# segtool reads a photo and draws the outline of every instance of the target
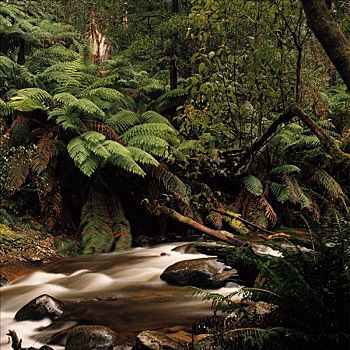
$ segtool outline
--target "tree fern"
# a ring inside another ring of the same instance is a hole
[[[92,190],[88,199],[82,208],[80,225],[82,237],[82,242],[84,249],[84,253],[101,253],[109,250],[111,240],[113,238],[111,229],[112,225],[112,220],[108,208],[109,207],[107,198],[103,195],[97,192]]]

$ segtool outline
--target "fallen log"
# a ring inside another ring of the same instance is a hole
[[[151,212],[155,213],[155,211],[158,215],[161,213],[168,217],[169,217],[179,222],[187,225],[207,235],[215,238],[226,243],[233,245],[243,245],[247,244],[247,242],[234,234],[224,230],[218,230],[212,229],[185,216],[177,212],[176,210],[168,208],[158,203],[154,203],[151,207]]]
[[[236,219],[244,223],[244,224],[262,232],[269,234],[268,238],[261,235],[259,235],[259,236],[266,240],[272,240],[276,238],[290,238],[291,236],[287,234],[283,233],[278,233],[268,230],[257,225],[249,221],[244,219],[237,215],[234,215],[228,212],[221,210],[215,209],[211,209],[211,210],[220,214],[223,215]]]

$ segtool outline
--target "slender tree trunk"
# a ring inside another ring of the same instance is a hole
[[[350,41],[340,29],[337,24],[331,12],[327,6],[325,0],[301,0],[302,2],[307,19],[308,25],[311,29],[327,54],[342,78],[350,92]]]
[[[234,167],[233,172],[236,173],[240,173],[242,169],[254,154],[261,150],[261,149],[275,133],[281,124],[289,122],[294,117],[296,117],[303,121],[318,138],[323,146],[336,162],[341,164],[350,169],[350,155],[341,150],[337,144],[327,132],[321,127],[306,113],[301,108],[295,108],[284,113],[276,120],[275,120],[262,136],[243,154],[238,164]]]
[[[171,58],[169,64],[169,71],[170,89],[172,90],[176,89],[178,85],[178,74],[177,69],[176,58]]]
[[[172,13],[174,13],[174,14],[179,12],[179,1],[177,0],[172,0]]]
[[[177,88],[178,84],[178,74],[176,56],[176,35],[173,35],[172,41],[171,56],[169,63],[169,75],[170,89],[173,90]],[[172,14],[175,15],[179,12],[179,1],[177,0],[172,0]]]

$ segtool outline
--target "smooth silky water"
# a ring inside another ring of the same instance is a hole
[[[191,292],[179,287],[170,285],[160,279],[160,275],[165,268],[178,261],[208,257],[200,254],[183,254],[171,250],[182,243],[161,245],[150,248],[135,248],[125,252],[63,259],[57,262],[48,264],[40,270],[16,279],[11,285],[0,288],[1,298],[1,350],[11,350],[6,334],[9,329],[15,330],[23,342],[24,347],[40,347],[53,335],[58,344],[60,339],[60,333],[78,324],[95,324],[109,326],[120,335],[121,342],[130,343],[131,339],[140,331],[148,329],[163,329],[177,325],[190,326],[196,319],[210,314],[210,304],[192,296]],[[61,300],[66,304],[67,315],[63,322],[52,323],[49,319],[33,322],[29,321],[17,322],[13,319],[15,314],[23,305],[41,294],[48,294]],[[223,294],[230,293],[238,287],[228,287],[215,291]],[[55,350],[64,349],[61,345],[51,345]]]

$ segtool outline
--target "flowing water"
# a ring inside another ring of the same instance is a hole
[[[43,270],[37,271],[13,281],[11,285],[1,288],[1,333],[0,346],[2,350],[11,350],[6,334],[9,329],[15,330],[23,341],[23,347],[33,346],[38,348],[50,338],[54,338],[58,345],[50,345],[56,350],[65,348],[60,343],[66,334],[66,330],[77,324],[96,324],[108,326],[117,331],[123,344],[130,344],[136,333],[148,329],[164,329],[178,325],[187,326],[200,317],[210,314],[210,305],[192,296],[190,292],[180,287],[170,285],[160,280],[159,276],[165,268],[177,261],[205,257],[199,254],[183,254],[171,250],[180,243],[162,245],[150,248],[136,248],[122,253],[104,254],[96,256],[87,256],[65,259],[44,266]],[[52,324],[50,320],[16,322],[13,318],[16,312],[24,305],[41,294],[48,294],[63,301],[68,311],[67,316],[63,322]],[[223,294],[233,291],[234,287],[218,290]]]

